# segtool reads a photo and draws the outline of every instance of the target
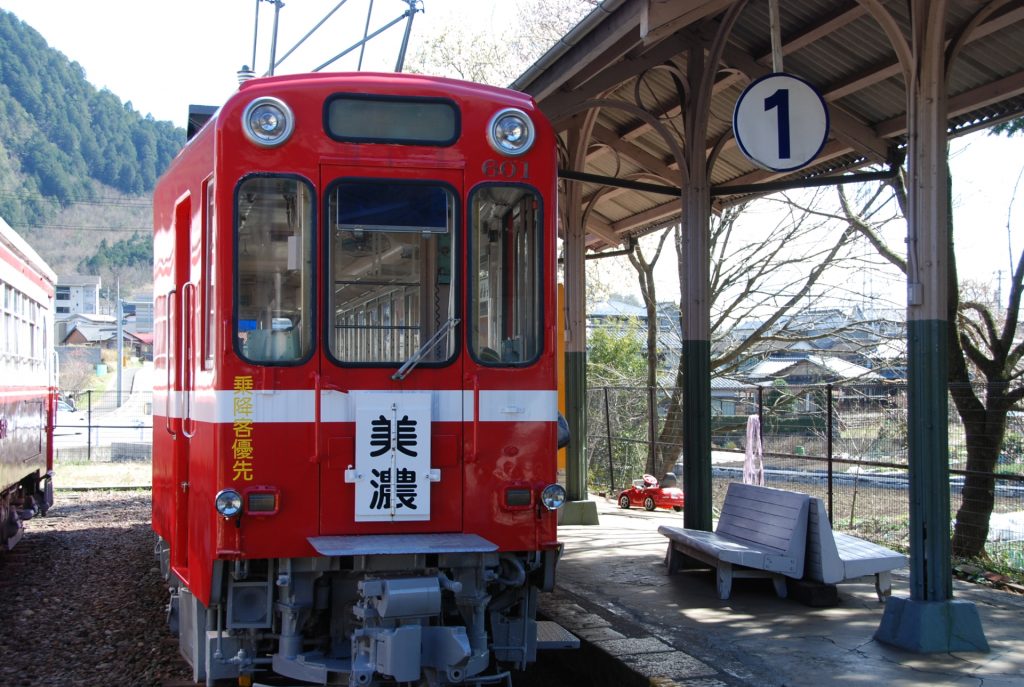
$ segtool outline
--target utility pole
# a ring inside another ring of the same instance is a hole
[[[117,320],[117,383],[116,406],[120,407],[122,403],[122,377],[123,355],[123,308],[122,301],[120,297],[119,280],[117,281],[117,291],[115,313]]]

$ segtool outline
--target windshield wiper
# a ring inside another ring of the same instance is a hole
[[[391,377],[392,380],[399,381],[403,380],[429,351],[447,334],[449,330],[458,324],[460,320],[457,318],[450,318],[441,325],[441,326],[430,339],[429,339],[406,360],[402,365]]]

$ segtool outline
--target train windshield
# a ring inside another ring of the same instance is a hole
[[[235,291],[237,300],[236,340],[237,348],[243,357],[254,362],[285,363],[302,361],[311,353],[313,337],[313,278],[312,259],[314,228],[312,190],[306,182],[293,178],[262,176],[245,179],[237,189],[236,242],[237,269]]]
[[[328,191],[328,300],[330,353],[338,362],[353,364],[399,364],[406,360],[454,317],[455,303],[452,264],[456,202],[451,188],[437,184],[371,180],[342,180]],[[448,361],[454,355],[456,338],[453,327],[420,357],[420,365]]]
[[[471,301],[470,332],[472,355],[485,365],[514,365],[528,363],[536,359],[541,349],[542,333],[541,290],[542,252],[541,199],[533,189],[514,185],[484,185],[474,191],[470,200]]]

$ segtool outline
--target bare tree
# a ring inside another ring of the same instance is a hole
[[[629,261],[636,271],[646,312],[646,365],[647,371],[646,388],[653,391],[658,386],[659,340],[659,325],[657,291],[657,285],[654,272],[666,241],[670,234],[670,228],[666,228],[658,239],[652,257],[647,259],[640,244],[636,243],[628,254]],[[657,416],[656,408],[649,407],[649,435],[648,440],[649,450],[646,471],[651,474],[664,474],[657,471],[655,444],[656,426],[652,419]],[[653,399],[653,395],[648,396]]]
[[[823,198],[816,193],[809,201],[797,202],[784,195],[771,201],[785,212],[756,238],[745,235],[740,226],[740,218],[750,211],[750,206],[739,205],[726,208],[711,220],[711,323],[713,342],[710,366],[713,376],[726,376],[752,357],[808,338],[808,333],[793,326],[798,313],[809,311],[824,300],[827,289],[829,302],[835,302],[841,295],[834,287],[824,288],[822,277],[827,272],[855,259],[850,250],[857,232],[847,227],[835,229],[833,220],[823,212],[807,212],[807,207],[815,208]],[[684,360],[680,357],[664,423],[656,442],[658,455],[657,474],[670,470],[678,458],[683,442],[683,420],[682,395]],[[684,279],[685,261],[682,227],[676,226],[675,234],[680,280]],[[754,322],[752,326],[740,332],[735,325],[742,322]],[[686,302],[679,302],[679,327]],[[829,336],[842,336],[843,331],[833,330]]]
[[[93,379],[93,368],[88,352],[84,349],[78,349],[64,355],[60,367],[59,381],[60,389],[64,392],[78,394],[87,388]]]
[[[967,455],[965,480],[953,534],[952,549],[953,555],[968,557],[983,556],[995,499],[995,470],[1005,435],[1008,414],[1024,397],[1024,343],[1020,335],[1021,300],[1024,293],[1024,250],[1016,256],[1011,275],[1008,304],[1004,312],[993,300],[977,298],[977,289],[965,288],[959,283],[954,245],[954,226],[952,208],[952,181],[950,177],[947,216],[949,237],[947,295],[949,391],[964,427]],[[882,238],[876,225],[853,210],[844,194],[840,193],[841,206],[851,227],[868,238],[882,256],[906,274],[906,261],[895,253]],[[907,201],[903,175],[892,183],[896,199],[905,212]],[[1008,213],[1007,228],[1008,237],[1011,229]]]
[[[454,24],[443,27],[438,33],[426,36],[414,52],[408,66],[410,71],[427,74],[449,76],[466,80],[502,86],[509,84],[585,15],[597,5],[597,0],[532,0],[518,5],[515,16],[500,34],[484,30],[473,32],[463,25]]]

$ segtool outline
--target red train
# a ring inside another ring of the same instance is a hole
[[[0,552],[12,549],[24,534],[23,521],[43,513],[53,504],[53,473],[52,428],[56,406],[57,378],[56,361],[52,338],[56,275],[29,245],[4,221],[0,218]]]
[[[556,481],[556,142],[552,129],[527,95],[448,79],[395,74],[320,74],[255,79],[245,82],[189,142],[157,185],[154,198],[155,355],[153,517],[162,567],[172,584],[171,617],[196,680],[238,676],[246,681],[263,670],[317,684],[478,683],[502,679],[501,671],[533,662],[538,648],[537,592],[552,588],[557,558],[556,511],[566,494]]]

